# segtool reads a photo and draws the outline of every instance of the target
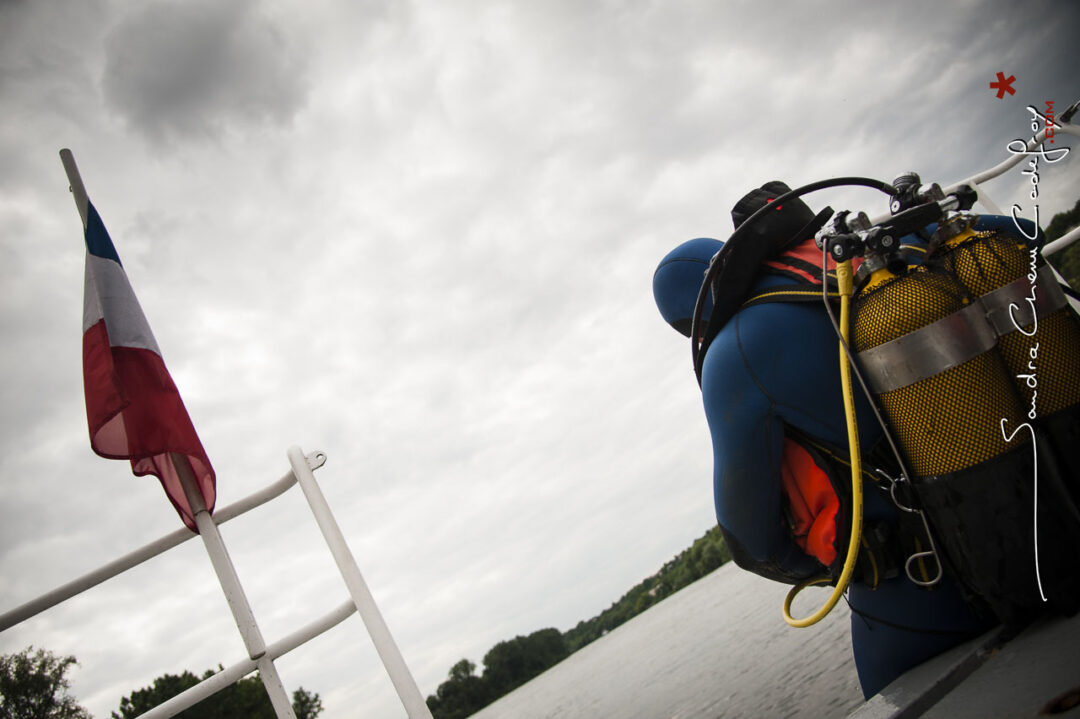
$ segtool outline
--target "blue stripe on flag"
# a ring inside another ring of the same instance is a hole
[[[87,227],[85,233],[85,240],[88,250],[91,254],[104,259],[110,259],[122,266],[119,256],[103,223],[92,203],[88,203]]]

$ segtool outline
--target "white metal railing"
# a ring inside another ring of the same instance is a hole
[[[164,536],[130,553],[108,563],[99,568],[46,593],[14,609],[0,614],[0,633],[70,598],[198,536],[185,527]],[[297,482],[295,476],[291,471],[278,481],[242,499],[216,511],[213,516],[214,523],[219,525],[267,502],[283,493]],[[327,457],[324,453],[316,452],[308,455],[307,460],[314,470],[321,467]]]
[[[142,715],[139,719],[167,719],[222,690],[258,669],[278,717],[295,717],[273,661],[339,624],[354,613],[359,612],[410,719],[431,719],[431,715],[373,599],[313,474],[327,460],[324,452],[316,452],[306,455],[296,446],[288,450],[291,471],[272,484],[210,515],[203,506],[197,491],[188,491],[199,535],[185,528],[175,531],[55,589],[0,615],[1,632],[183,543],[197,536],[202,538],[250,656],[230,666]],[[296,483],[300,484],[317,523],[337,564],[351,598],[325,615],[271,644],[264,643],[218,531],[218,525],[258,507],[279,496]],[[185,479],[185,490],[194,487],[191,476]]]
[[[172,717],[199,702],[226,688],[258,668],[256,660],[250,658],[236,663],[204,680],[197,685],[177,695],[140,716],[139,719],[165,719]],[[272,661],[327,631],[343,621],[356,612],[355,604],[350,599],[324,616],[276,642],[266,646],[266,656]]]

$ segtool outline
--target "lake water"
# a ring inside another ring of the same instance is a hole
[[[844,717],[862,703],[849,639],[849,610],[843,601],[820,623],[807,629],[792,629],[782,619],[781,608],[788,586],[764,580],[730,563],[654,606],[475,715],[475,719],[564,719],[568,718],[675,719],[730,717],[796,717],[810,719]],[[806,617],[828,598],[827,589],[813,588],[801,593],[792,614]]]

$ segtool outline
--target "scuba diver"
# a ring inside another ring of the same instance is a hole
[[[662,259],[653,277],[654,298],[664,320],[686,337],[694,336],[695,361],[714,453],[714,498],[717,521],[737,565],[772,580],[798,585],[823,575],[842,590],[840,577],[846,575],[853,652],[860,684],[867,699],[907,670],[940,653],[981,634],[1001,621],[1020,621],[1023,611],[986,601],[985,587],[972,585],[958,569],[964,550],[933,535],[919,512],[910,510],[920,499],[896,490],[903,472],[889,452],[871,402],[863,392],[853,393],[858,438],[851,438],[844,404],[836,327],[822,299],[824,291],[835,297],[835,261],[825,259],[815,240],[832,210],[816,214],[797,197],[776,201],[791,192],[783,182],[770,182],[744,196],[731,211],[736,231],[727,244],[706,237],[685,242]],[[890,255],[890,267],[919,265],[940,236],[929,235],[938,225],[907,235]],[[1012,218],[982,217],[972,230],[1018,236]],[[864,467],[855,469],[862,498],[853,494],[850,446],[861,447]],[[1050,557],[1046,567],[1057,574],[1069,570],[1060,553]],[[1070,544],[1080,534],[1067,532],[1052,537]],[[1020,446],[1009,455],[1031,457],[1031,450]],[[1074,581],[1058,594],[1077,595]],[[829,287],[822,287],[823,263]],[[883,270],[867,261],[865,270]],[[1036,234],[1030,222],[1022,230]]]

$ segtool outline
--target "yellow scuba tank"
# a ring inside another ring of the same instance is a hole
[[[914,476],[933,476],[965,469],[1001,455],[1017,445],[1006,442],[999,428],[999,420],[1005,417],[1013,428],[1023,421],[1024,411],[1014,390],[1009,370],[992,348],[997,338],[979,324],[978,307],[972,304],[964,287],[953,274],[935,266],[920,266],[899,277],[880,269],[856,298],[852,346],[905,453]]]
[[[998,347],[1019,387],[1022,396],[1035,398],[1033,413],[1029,402],[1026,413],[1029,420],[1048,416],[1080,402],[1080,327],[1047,263],[1036,250],[999,232],[977,232],[965,227],[947,241],[938,261],[958,279],[973,296],[985,297],[1008,286],[1009,291],[987,309],[1000,335]],[[1032,303],[1041,311],[1036,319],[1031,316]],[[1017,305],[1010,313],[1009,304]]]
[[[973,216],[959,215],[943,223],[931,246],[940,245],[922,265],[898,276],[880,268],[856,297],[852,346],[910,468],[915,493],[943,551],[946,566],[962,585],[1005,621],[1049,605],[1068,613],[1080,606],[1080,570],[1075,549],[1080,545],[1080,513],[1065,489],[1054,457],[1028,417],[1030,406],[1020,388],[1029,358],[1029,338],[1012,326],[1014,317],[1025,327],[1035,323],[1008,306],[1025,296],[1030,255],[1003,235],[972,233]],[[1075,319],[1067,308],[1059,319],[1055,301],[1042,304],[1038,331],[1057,347],[1039,370],[1038,382],[1057,385],[1040,407],[1068,408],[1080,397],[1077,347],[1063,348],[1060,344],[1074,342]],[[1053,293],[1048,282],[1040,283],[1046,295]]]
[[[971,294],[983,299],[989,317],[999,332],[998,350],[1006,363],[1024,404],[1026,420],[1035,424],[1045,433],[1063,468],[1062,476],[1075,503],[1080,503],[1080,459],[1076,450],[1080,435],[1080,321],[1070,307],[1050,267],[1035,249],[1001,232],[977,232],[964,225],[945,230],[953,236],[946,239],[936,261],[953,273]]]

